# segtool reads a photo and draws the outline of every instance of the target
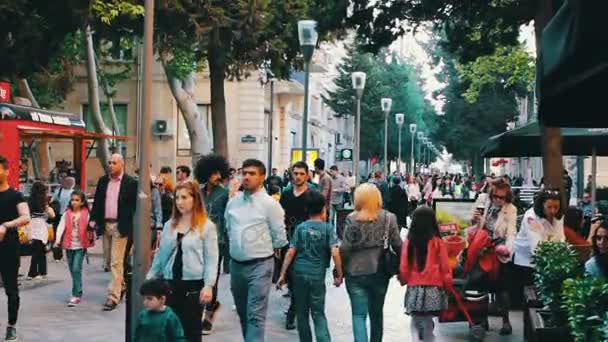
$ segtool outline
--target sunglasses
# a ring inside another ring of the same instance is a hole
[[[492,199],[495,199],[506,200],[507,196],[492,195]]]

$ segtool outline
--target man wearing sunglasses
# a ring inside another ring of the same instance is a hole
[[[136,208],[138,184],[134,178],[126,174],[123,157],[119,154],[112,154],[107,169],[108,173],[100,178],[95,191],[93,207],[91,211],[91,219],[89,224],[92,228],[96,228],[98,236],[103,236],[104,268],[105,272],[111,270],[112,277],[108,290],[108,296],[103,308],[106,312],[116,308],[122,297],[125,288],[124,277],[124,262],[128,241],[132,237],[133,229],[133,220]]]

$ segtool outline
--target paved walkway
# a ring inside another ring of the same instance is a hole
[[[124,340],[125,305],[121,305],[115,311],[105,312],[101,310],[109,275],[101,270],[101,257],[92,250],[89,264],[84,266],[84,295],[82,304],[76,308],[67,308],[66,303],[69,298],[71,283],[66,263],[49,262],[49,280],[22,281],[21,304],[18,332],[22,342],[44,341],[53,342],[112,342]],[[343,342],[352,342],[350,303],[344,286],[337,288],[333,287],[328,279],[326,310],[333,341]],[[396,282],[391,282],[384,307],[385,329],[384,342],[410,341],[409,332],[409,317],[402,313],[402,303],[405,290]],[[220,280],[220,300],[223,305],[213,334],[203,338],[209,341],[234,342],[241,340],[237,314],[231,309],[233,301],[229,289],[229,276],[223,275]],[[286,331],[283,327],[287,299],[281,297],[283,292],[273,290],[271,294],[267,323],[267,340],[272,342],[297,341],[297,331]],[[464,323],[451,323],[449,324],[438,324],[436,329],[437,341],[468,341],[468,326]],[[511,314],[515,333],[509,337],[498,336],[497,332],[500,322],[498,318],[490,318],[491,329],[485,341],[523,341],[521,313],[516,312]],[[3,335],[6,321],[6,297],[0,293],[0,319]],[[29,258],[22,258],[22,274],[29,265]]]

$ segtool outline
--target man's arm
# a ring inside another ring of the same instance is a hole
[[[27,225],[30,221],[30,213],[28,205],[26,202],[22,202],[18,204],[17,205],[17,209],[19,217],[14,220],[10,221],[4,223],[3,226],[9,229],[15,229],[22,226]]]
[[[278,202],[274,201],[267,202],[269,207],[268,210],[267,218],[271,236],[272,240],[273,248],[276,250],[285,247],[288,243],[286,235],[285,222],[285,214],[283,209]]]

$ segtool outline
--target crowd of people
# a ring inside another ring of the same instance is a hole
[[[403,302],[404,312],[411,317],[411,333],[414,340],[429,341],[433,339],[434,317],[447,307],[448,291],[457,275],[448,261],[446,245],[441,237],[435,213],[429,205],[437,198],[476,199],[473,219],[466,235],[470,244],[484,235],[495,243],[494,251],[500,266],[493,289],[503,319],[500,334],[512,334],[509,312],[512,299],[509,290],[531,284],[534,270],[533,258],[537,245],[545,241],[568,241],[574,244],[590,243],[594,252],[585,265],[588,274],[608,278],[608,222],[588,208],[588,193],[583,197],[580,208],[563,206],[561,192],[544,187],[536,196],[533,206],[526,209],[519,227],[511,179],[491,175],[477,183],[471,175],[402,175],[396,172],[386,178],[378,171],[369,176],[369,180],[358,186],[350,172],[342,173],[336,165],[327,169],[322,159],[315,160],[313,171],[305,162],[297,162],[281,177],[274,168],[268,177],[265,165],[259,160],[247,159],[237,171],[221,156],[205,155],[192,168],[181,166],[176,169],[174,182],[171,168],[163,167],[159,175],[153,175],[151,185],[151,205],[152,264],[141,289],[145,308],[137,323],[136,341],[156,341],[159,335],[169,341],[201,341],[201,335],[212,334],[217,324],[216,316],[222,305],[218,300],[218,291],[230,288],[244,341],[264,341],[268,299],[272,288],[288,287],[285,329],[297,329],[300,341],[330,341],[331,335],[325,314],[326,272],[333,265],[334,286],[345,285],[351,304],[353,341],[383,341],[383,309],[389,281],[394,275],[407,289]],[[75,307],[81,302],[83,291],[82,268],[87,251],[99,237],[103,245],[103,269],[111,274],[103,310],[115,310],[125,296],[125,276],[135,228],[133,224],[138,183],[135,176],[127,175],[122,155],[113,154],[106,173],[97,183],[92,208],[85,193],[74,189],[73,179],[66,177],[57,191],[50,196],[44,183],[34,183],[28,200],[7,185],[9,165],[0,155],[0,273],[8,300],[8,322],[5,340],[15,340],[19,304],[18,271],[20,263],[19,227],[28,226],[32,257],[27,279],[43,278],[47,275],[46,258],[50,234],[54,235],[53,258],[58,261],[65,254],[72,284],[67,306]],[[384,257],[389,249],[401,261],[394,271]],[[352,210],[344,219],[342,231],[337,231],[338,212],[345,208]],[[221,273],[230,274],[230,284],[219,284]],[[401,229],[408,227],[407,238],[401,241]]]

